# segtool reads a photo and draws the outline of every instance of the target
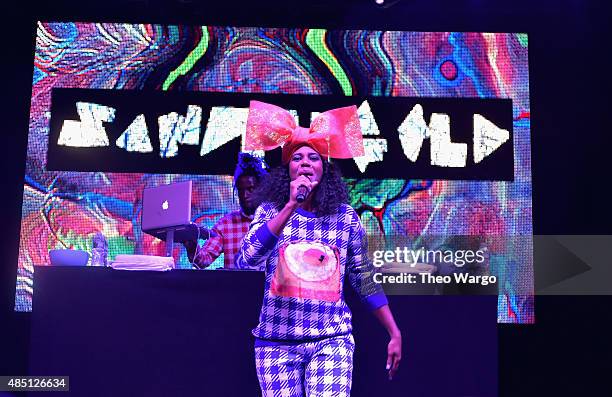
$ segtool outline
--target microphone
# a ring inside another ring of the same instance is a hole
[[[296,202],[297,201],[298,203],[302,203],[310,192],[310,191],[306,186],[302,185],[297,188]]]

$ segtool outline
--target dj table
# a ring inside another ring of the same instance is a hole
[[[123,271],[92,267],[44,267],[35,270],[31,339],[30,375],[70,376],[70,395],[87,396],[259,396],[250,330],[256,325],[263,293],[264,273],[247,271],[211,271],[175,270],[167,272]],[[389,296],[390,305],[403,335],[403,360],[397,377],[389,383],[385,372],[387,336],[385,331],[346,285],[347,301],[353,312],[353,323],[356,346],[352,396],[493,396],[497,394],[497,353],[496,296]]]

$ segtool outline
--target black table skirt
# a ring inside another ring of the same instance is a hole
[[[177,270],[168,272],[118,271],[106,268],[37,267],[35,272],[31,338],[31,375],[70,375],[70,395],[89,396],[258,396],[259,390],[255,370],[251,330],[257,322],[263,291],[263,273],[244,271],[211,271]],[[497,359],[496,296],[389,296],[390,305],[403,334],[404,356],[400,372],[392,382],[387,381],[385,368],[387,336],[384,330],[353,293],[347,293],[347,301],[352,311],[356,346],[352,396],[494,396],[497,392]]]

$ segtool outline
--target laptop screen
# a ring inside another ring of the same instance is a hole
[[[186,225],[190,223],[191,219],[191,205],[192,181],[186,181],[144,189],[143,194],[142,229],[145,232],[157,229]]]

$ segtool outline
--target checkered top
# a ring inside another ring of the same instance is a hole
[[[243,237],[248,232],[250,224],[253,218],[247,216],[238,210],[229,213],[222,217],[214,226],[212,230],[217,234],[217,236],[209,238],[203,246],[199,248],[197,254],[194,259],[195,263],[205,266],[209,265],[216,260],[222,251],[224,254],[224,268],[235,268],[234,259],[240,248]]]
[[[272,235],[266,222],[279,213],[271,203],[264,203],[257,210],[250,228],[243,241],[241,249],[236,259],[236,265],[240,268],[259,268],[264,265],[266,273],[264,297],[258,325],[253,331],[253,335],[258,338],[273,340],[305,340],[346,334],[352,331],[351,313],[345,302],[342,288],[344,277],[348,272],[349,282],[364,302],[372,311],[388,303],[380,285],[372,281],[373,267],[367,255],[367,237],[358,215],[353,208],[345,204],[341,205],[336,214],[319,217],[300,209],[296,210],[291,216],[279,237]],[[271,284],[279,259],[279,246],[285,243],[304,240],[321,242],[337,248],[339,252],[340,288],[340,299],[334,302],[298,297],[277,296],[270,293]]]

